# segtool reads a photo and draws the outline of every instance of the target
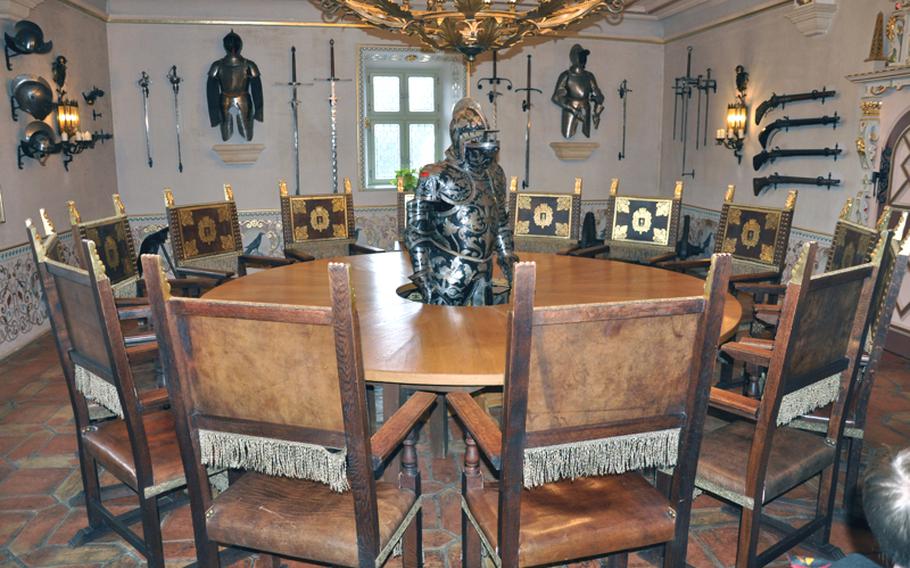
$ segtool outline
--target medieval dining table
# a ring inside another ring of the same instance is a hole
[[[507,305],[480,307],[455,307],[422,304],[400,296],[397,289],[407,284],[412,271],[406,252],[389,252],[331,259],[349,264],[359,320],[366,382],[384,385],[383,407],[385,415],[397,407],[399,386],[442,392],[503,385],[505,368]],[[695,277],[662,269],[621,262],[545,254],[519,253],[521,260],[534,261],[537,265],[535,305],[546,306],[697,296],[704,294],[704,281]],[[218,286],[205,295],[207,299],[322,306],[330,306],[327,258],[253,273]],[[741,304],[728,292],[725,304],[721,333],[723,340],[733,336],[742,316]],[[435,411],[431,426],[432,431],[443,433],[447,430],[445,412]],[[434,454],[439,455],[445,440],[438,435],[433,435]],[[609,355],[605,353],[604,366],[609,367]]]

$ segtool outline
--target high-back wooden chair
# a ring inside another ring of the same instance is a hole
[[[113,194],[114,214],[109,217],[88,221],[83,221],[74,201],[67,201],[67,203],[75,248],[79,251],[83,248],[77,245],[84,239],[91,240],[95,245],[117,297],[135,297],[143,295],[137,268],[137,259],[136,248],[125,208],[119,194]],[[88,266],[88,260],[83,257],[78,253],[81,266]]]
[[[512,176],[509,187],[509,207],[510,219],[513,229],[514,251],[564,253],[577,248],[581,227],[581,204],[583,184],[582,178],[576,177],[572,193],[556,193],[533,191],[518,191],[518,178]]]
[[[296,195],[290,196],[284,179],[279,182],[279,189],[285,257],[299,261],[307,261],[319,258],[337,257],[378,252],[384,252],[383,249],[356,244],[355,222],[351,184],[349,178],[344,178],[344,194]]]
[[[876,268],[872,263],[811,277],[817,248],[816,243],[807,243],[793,269],[785,297],[777,334],[769,349],[739,344],[727,344],[722,349],[738,351],[738,356],[768,368],[763,396],[757,400],[714,388],[711,394],[711,405],[746,419],[737,421],[705,434],[699,459],[696,487],[742,507],[736,565],[742,568],[764,565],[815,533],[823,546],[827,543],[831,525],[844,412],[850,386],[855,378],[861,353],[861,341],[872,294]],[[790,490],[816,476],[820,477],[816,518],[797,528],[787,527],[785,538],[763,551],[758,551],[760,525],[780,530],[782,526],[763,513],[765,506]],[[800,415],[832,403],[830,418],[824,437],[785,426]]]
[[[462,505],[465,566],[480,566],[481,543],[498,567],[548,565],[664,544],[666,565],[684,567],[696,459],[698,454],[730,266],[729,255],[716,256],[703,295],[669,299],[557,307],[533,307],[535,268],[533,263],[517,263],[509,321],[502,431],[466,392],[448,394],[449,404],[467,431]],[[636,469],[675,467],[668,496],[652,486]],[[478,469],[478,448],[488,457],[499,477],[498,485],[486,482]],[[648,357],[641,357],[642,346],[647,346]]]
[[[329,263],[331,308],[169,298],[158,257],[143,256],[144,272],[154,313],[164,324],[161,339],[189,486],[199,566],[218,566],[218,545],[235,545],[280,556],[342,566],[381,566],[402,539],[406,566],[416,566],[420,555],[420,476],[417,468],[415,426],[435,400],[433,394],[416,393],[370,438],[359,329],[348,265]],[[213,497],[204,476],[206,466],[244,470],[242,475],[217,497]],[[374,480],[376,472],[403,442],[403,472],[397,484]]]
[[[171,242],[175,260],[177,273],[181,276],[211,278],[221,282],[235,275],[245,275],[248,268],[268,268],[290,264],[290,260],[273,257],[243,254],[242,241],[237,209],[231,184],[224,184],[224,201],[190,205],[176,206],[171,188],[165,188],[164,195]]]
[[[734,203],[735,186],[728,185],[715,237],[715,252],[732,254],[733,260],[733,275],[730,283],[769,281],[778,281],[784,269],[798,191],[792,189],[788,194],[784,206],[779,208],[739,205]],[[673,270],[690,271],[704,269],[707,265],[707,258],[659,262],[659,266]]]
[[[825,272],[854,266],[868,262],[878,240],[882,229],[868,227],[849,220],[853,199],[848,198],[840,214],[836,224],[832,240],[832,246],[826,262]],[[887,206],[877,225],[880,226],[889,222],[891,214],[891,208]]]
[[[164,567],[160,522],[160,500],[185,485],[172,412],[164,407],[168,398],[164,388],[142,390],[121,331],[111,283],[93,241],[82,240],[82,257],[88,261],[86,270],[51,260],[43,255],[36,229],[29,223],[29,235],[34,248],[39,277],[42,283],[50,320],[75,417],[75,426],[89,527],[74,538],[73,543],[82,543],[98,537],[108,529],[115,531],[145,556],[152,567]],[[128,527],[138,517],[134,511],[117,516],[104,506],[98,471],[99,466],[130,488],[138,497],[143,537],[139,536]],[[89,401],[102,405],[114,415],[115,419],[92,420],[89,411]]]
[[[48,258],[57,262],[67,263],[66,251],[54,225],[45,208],[40,208],[39,213],[44,232],[44,238],[38,237],[41,243],[44,255]],[[39,235],[36,230],[35,235]],[[30,219],[28,224],[31,224]],[[31,234],[31,229],[28,233]]]
[[[407,224],[407,204],[414,199],[415,195],[414,191],[405,191],[404,181],[402,177],[398,177],[396,181],[396,216],[397,222],[396,245],[396,250],[401,250],[401,245],[404,241],[404,235]]]
[[[675,258],[680,225],[683,189],[683,181],[676,181],[672,198],[661,198],[634,196],[622,196],[618,194],[619,180],[615,178],[611,181],[610,194],[607,200],[605,238],[604,244],[572,252],[576,256],[593,257],[602,255],[610,259],[652,264]]]

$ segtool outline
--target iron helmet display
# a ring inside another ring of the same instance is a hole
[[[17,122],[17,110],[23,110],[39,121],[47,117],[54,109],[53,93],[49,84],[44,78],[38,76],[23,74],[16,77],[10,82],[12,118]]]
[[[20,143],[20,151],[24,155],[37,160],[43,167],[48,156],[58,151],[55,134],[52,128],[46,123],[39,121],[33,121],[26,126],[22,141]]]
[[[43,54],[47,53],[52,49],[53,45],[52,41],[45,42],[42,29],[36,23],[26,20],[21,20],[15,24],[11,34],[5,34],[6,56],[7,69],[12,70],[10,62],[10,58],[18,55],[35,54]]]

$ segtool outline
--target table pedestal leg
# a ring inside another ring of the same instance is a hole
[[[432,453],[435,458],[445,458],[447,454],[448,444],[448,418],[444,392],[437,395],[437,403],[432,411],[430,421],[430,437]]]

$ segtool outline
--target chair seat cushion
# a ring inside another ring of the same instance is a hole
[[[207,514],[206,525],[211,540],[227,545],[234,545],[333,565],[358,566],[354,500],[353,492],[337,493],[323,483],[265,475],[248,472],[215,499]],[[387,545],[416,501],[414,492],[383,482],[376,482],[376,489],[379,524],[380,549]]]
[[[735,496],[745,496],[746,471],[755,428],[751,422],[738,421],[713,431],[705,433],[702,443],[695,485],[714,493],[719,489],[727,493],[718,495],[743,505],[742,499]],[[834,462],[834,448],[826,444],[823,437],[805,431],[784,427],[775,431],[765,480],[764,503],[768,502],[815,475]]]
[[[605,555],[616,551],[653,545],[674,539],[675,516],[668,500],[637,472],[618,475],[566,480],[521,491],[521,505],[519,565],[526,566],[565,562],[573,559]],[[483,488],[466,491],[465,503],[490,544],[498,550],[498,483],[487,483]]]
[[[170,410],[161,410],[143,414],[143,423],[148,442],[152,465],[153,479],[152,485],[144,489],[146,497],[157,495],[185,484],[184,472],[176,435],[173,415]],[[85,432],[82,436],[86,448],[102,465],[119,479],[135,490],[139,491],[135,465],[125,420],[118,419],[98,424],[96,429]]]

